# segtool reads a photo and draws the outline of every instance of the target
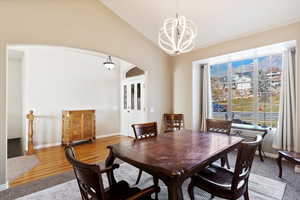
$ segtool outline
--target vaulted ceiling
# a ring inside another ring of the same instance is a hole
[[[198,28],[198,35],[196,43],[196,47],[202,47],[259,32],[287,24],[295,22],[300,20],[300,0],[178,0],[178,13],[194,21]],[[176,12],[176,0],[101,0],[103,3],[124,20],[140,32],[147,38],[157,44],[159,30],[162,25],[165,18],[174,17]]]

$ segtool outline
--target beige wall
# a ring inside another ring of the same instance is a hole
[[[10,0],[8,1],[0,1],[0,22],[1,26],[0,31],[0,185],[5,183],[6,161],[6,45],[11,44],[37,44],[56,45],[91,50],[113,55],[121,58],[135,64],[149,72],[148,79],[150,86],[148,92],[148,105],[153,106],[156,112],[147,114],[149,121],[161,120],[162,113],[171,111],[172,107],[171,70],[169,57],[165,55],[162,51],[149,41],[145,39],[143,35],[136,31],[97,0],[28,0],[24,1],[20,0]]]
[[[300,47],[300,23],[296,23],[287,26],[256,34],[251,36],[226,42],[216,45],[205,48],[202,48],[186,54],[173,58],[172,63],[174,69],[173,86],[173,108],[174,112],[179,113],[185,113],[186,128],[192,128],[192,62],[198,60],[212,57],[230,53],[253,48],[268,45],[285,41],[293,40],[297,40],[297,46]],[[298,68],[296,72],[297,74],[297,102],[300,102],[300,69]],[[297,106],[297,114],[299,125],[300,123],[300,106]],[[298,149],[300,152],[300,136],[298,139]],[[298,56],[297,57],[300,61],[300,52],[297,51]]]

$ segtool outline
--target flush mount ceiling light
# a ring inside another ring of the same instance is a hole
[[[169,18],[164,20],[164,23],[162,27],[159,32],[159,46],[167,53],[172,55],[174,54],[178,54],[185,53],[191,51],[194,47],[194,41],[197,35],[197,29],[194,23],[190,20],[183,16],[178,15],[177,12],[177,6],[178,2],[176,0],[176,17],[174,18]]]
[[[106,69],[110,70],[114,68],[115,66],[115,65],[112,61],[111,56],[108,56],[106,61],[102,63],[104,64],[103,65]]]

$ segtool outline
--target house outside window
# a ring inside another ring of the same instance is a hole
[[[263,56],[217,64],[210,65],[211,88],[212,102],[212,118],[219,119],[234,118],[236,122],[245,123],[257,124],[270,127],[276,127],[278,122],[280,93],[282,70],[282,54],[279,53],[270,55]]]

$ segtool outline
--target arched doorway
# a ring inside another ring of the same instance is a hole
[[[108,71],[103,65],[107,58],[106,54],[80,49],[59,46],[37,45],[16,45],[7,45],[8,57],[10,51],[21,51],[22,59],[18,57],[15,52],[12,56],[22,60],[22,64],[17,66],[20,72],[20,76],[16,76],[15,70],[11,71],[14,66],[9,62],[7,62],[7,79],[12,87],[8,87],[8,93],[16,92],[16,84],[12,84],[13,79],[9,76],[11,75],[20,82],[19,100],[22,107],[18,111],[22,121],[17,124],[8,123],[8,137],[12,131],[10,127],[14,127],[21,126],[20,131],[23,135],[18,137],[24,144],[24,151],[26,151],[28,146],[28,121],[25,117],[30,110],[34,110],[35,119],[34,124],[34,148],[37,149],[60,145],[62,136],[62,110],[82,110],[91,109],[96,111],[96,138],[119,135],[120,131],[120,85],[121,81],[120,72],[120,63],[126,62],[121,59],[114,57],[112,58],[116,68]],[[34,159],[27,159],[30,165],[14,164],[14,169],[8,160],[7,171],[8,183],[12,185],[22,182],[21,179],[27,182],[33,180],[29,177],[42,177],[46,175],[31,169],[31,165],[42,168],[48,164],[49,160],[45,157],[41,156],[36,164]],[[16,105],[15,101],[11,101],[7,106],[8,116],[8,122],[13,121],[10,119],[16,119],[15,115],[11,118],[9,113],[13,110],[15,114]],[[26,172],[27,179],[22,176],[16,177],[16,172]],[[13,163],[22,163],[22,155],[20,159]],[[11,95],[12,99],[16,99],[15,95]],[[22,101],[23,97],[27,101]],[[57,172],[61,169],[57,168]]]
[[[136,66],[131,66],[130,70],[124,71],[121,83],[121,133],[126,136],[135,137],[131,126],[133,124],[146,122],[146,77],[147,73],[143,70]]]

